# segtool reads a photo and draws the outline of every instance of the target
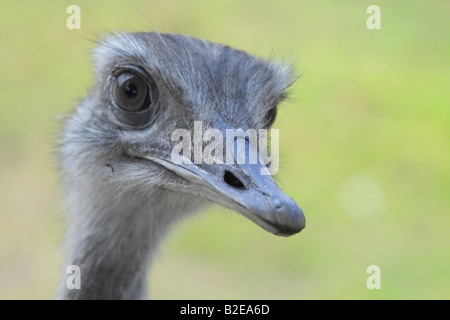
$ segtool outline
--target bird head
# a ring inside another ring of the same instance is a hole
[[[100,42],[94,51],[96,78],[93,88],[67,121],[63,141],[71,146],[62,149],[62,153],[71,153],[74,162],[84,162],[87,175],[96,175],[98,179],[106,179],[143,196],[151,190],[164,190],[218,204],[236,211],[268,231],[278,235],[293,235],[305,227],[305,220],[302,210],[292,199],[282,192],[273,179],[267,162],[262,156],[259,142],[273,123],[279,102],[285,98],[287,88],[294,82],[291,68],[275,62],[254,57],[242,51],[181,35],[153,33],[120,33],[108,36]],[[107,170],[109,174],[98,174]]]

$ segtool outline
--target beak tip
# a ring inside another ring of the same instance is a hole
[[[275,218],[277,222],[278,232],[274,233],[278,235],[289,236],[298,233],[305,228],[306,222],[305,216],[301,208],[296,204],[294,200],[290,199],[281,205],[277,205],[274,209],[275,209]]]

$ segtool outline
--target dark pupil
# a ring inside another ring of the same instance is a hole
[[[132,81],[127,81],[127,83],[125,85],[125,94],[128,95],[126,96],[131,98],[133,97],[137,94],[137,90],[136,86],[132,83],[130,82]]]
[[[148,86],[147,82],[142,78],[132,73],[125,72],[117,76],[113,90],[113,96],[116,103],[118,107],[126,111],[133,112],[140,111],[144,109],[149,107],[150,101],[148,95],[149,95]]]
[[[134,85],[132,81],[130,81],[130,80],[126,82],[124,90],[125,90],[125,94],[126,96],[131,98],[135,97],[138,93],[138,88]]]

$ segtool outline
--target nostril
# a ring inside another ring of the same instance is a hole
[[[244,185],[234,174],[227,170],[224,175],[224,181],[229,185],[235,188],[240,189],[246,189]]]

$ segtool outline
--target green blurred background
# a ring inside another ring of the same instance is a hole
[[[60,116],[70,112],[78,99],[85,95],[93,79],[89,51],[100,33],[115,30],[175,32],[230,45],[260,56],[294,61],[303,75],[291,90],[291,99],[282,105],[274,127],[280,129],[280,170],[276,177],[282,189],[302,206],[307,219],[307,229],[290,238],[276,238],[234,212],[215,207],[176,226],[165,243],[149,277],[151,297],[155,299],[415,299],[450,299],[450,169],[450,1],[114,1],[33,1],[1,0],[0,5],[0,299],[51,299],[58,281],[63,254],[60,244],[64,226],[54,151]],[[381,7],[381,31],[366,28],[367,7],[375,3]],[[66,9],[72,3],[81,7],[81,30],[68,30]],[[381,290],[369,290],[366,286],[368,265],[378,265],[381,270]]]

